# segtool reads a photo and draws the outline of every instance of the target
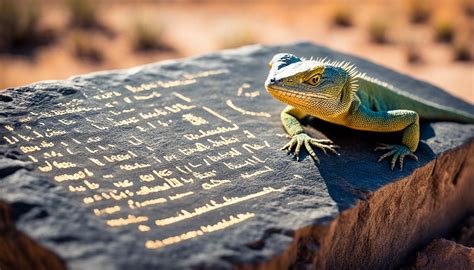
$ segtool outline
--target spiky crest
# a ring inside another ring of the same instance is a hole
[[[319,57],[315,59],[315,61],[323,65],[328,65],[341,68],[345,70],[348,74],[349,78],[349,88],[351,92],[351,95],[355,96],[356,93],[358,88],[358,77],[363,76],[365,76],[365,74],[360,73],[357,69],[355,65],[351,63],[346,61],[328,60],[326,56],[323,58]]]

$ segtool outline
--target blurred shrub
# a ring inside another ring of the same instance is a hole
[[[410,18],[411,22],[416,23],[424,23],[428,21],[430,19],[432,11],[429,1],[419,0],[411,0],[409,4],[409,10]]]
[[[131,36],[134,48],[138,50],[161,49],[167,48],[162,42],[163,30],[163,26],[161,23],[157,22],[148,16],[144,17],[137,17],[132,21],[131,28]]]
[[[218,39],[218,43],[219,47],[223,49],[230,48],[234,48],[238,47],[258,43],[254,33],[250,28],[243,25],[233,25],[235,26],[226,27],[225,31],[222,31],[219,35]]]
[[[456,39],[453,47],[454,59],[460,61],[472,61],[474,56],[474,49],[472,43],[468,41],[470,40],[467,38],[460,38]]]
[[[411,64],[418,64],[422,62],[422,57],[419,46],[413,41],[408,41],[405,45],[405,46],[404,50],[407,62]]]
[[[388,24],[385,18],[375,17],[369,22],[368,29],[369,36],[371,40],[372,41],[378,43],[384,43],[388,42],[387,36]]]
[[[103,61],[103,55],[99,48],[91,40],[91,34],[87,32],[79,30],[77,30],[71,33],[71,37],[72,47],[74,55],[82,60],[90,61],[95,62],[99,62]]]
[[[333,10],[332,17],[332,23],[337,26],[346,27],[348,27],[352,25],[353,21],[352,15],[352,11],[347,5],[345,6],[340,6]]]
[[[38,5],[35,1],[5,0],[0,0],[0,47],[7,49],[11,49],[18,45],[24,45],[38,37],[38,23],[40,16],[40,9]]]
[[[454,23],[451,19],[444,17],[442,17],[437,19],[434,25],[435,37],[437,41],[442,42],[451,42],[453,39],[455,34],[455,30]]]
[[[92,27],[98,24],[97,14],[98,6],[99,1],[91,0],[66,0],[66,5],[69,11],[71,17],[70,18],[71,23],[73,26],[84,27]]]
[[[464,9],[465,14],[471,17],[474,17],[474,1],[470,0],[463,0],[461,4],[462,6],[463,11]]]

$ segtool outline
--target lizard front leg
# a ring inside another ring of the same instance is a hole
[[[402,145],[395,145],[383,144],[380,146],[375,148],[375,150],[388,150],[388,152],[384,154],[379,158],[379,162],[385,158],[393,155],[391,162],[391,169],[393,170],[397,161],[400,161],[400,169],[402,170],[405,156],[409,156],[417,161],[418,159],[414,153],[418,147],[419,139],[419,116],[415,111],[405,110],[376,111],[372,111],[361,105],[353,114],[350,120],[350,126],[355,129],[380,132],[391,132],[403,130]]]
[[[315,161],[319,163],[319,160],[316,154],[312,148],[312,146],[318,147],[325,153],[327,153],[327,150],[337,154],[335,148],[339,147],[333,144],[332,140],[327,139],[316,139],[312,138],[304,132],[303,128],[298,120],[303,118],[305,114],[291,106],[287,106],[281,113],[281,120],[284,127],[287,132],[292,138],[286,145],[281,148],[281,150],[287,150],[289,153],[296,144],[294,153],[299,161],[299,154],[303,145]]]

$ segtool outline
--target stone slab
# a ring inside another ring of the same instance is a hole
[[[363,72],[393,84],[425,99],[474,114],[473,106],[454,97],[434,86],[362,59],[305,42],[283,46],[251,46],[180,60],[167,61],[124,70],[109,71],[77,76],[64,81],[47,81],[4,91],[0,95],[0,198],[11,207],[15,226],[64,260],[67,266],[74,269],[165,269],[254,267],[265,264],[286,252],[295,241],[296,231],[313,226],[325,226],[376,191],[407,177],[445,152],[468,144],[474,136],[474,126],[450,122],[424,122],[421,126],[421,144],[417,152],[420,162],[407,161],[404,171],[390,171],[388,163],[377,163],[378,155],[371,152],[376,142],[400,141],[399,136],[354,131],[314,119],[307,119],[307,130],[311,135],[321,138],[328,137],[341,146],[340,156],[326,156],[320,153],[321,164],[317,167],[307,155],[300,163],[278,149],[288,141],[279,120],[279,114],[285,105],[273,100],[263,87],[268,63],[274,53],[287,52],[306,57],[325,57],[352,62]]]

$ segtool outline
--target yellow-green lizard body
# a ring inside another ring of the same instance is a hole
[[[281,120],[286,131],[293,138],[281,149],[290,151],[295,145],[295,154],[298,158],[300,150],[304,146],[315,160],[319,161],[311,146],[316,146],[324,151],[329,150],[335,153],[337,146],[327,139],[313,139],[305,133],[300,123],[301,119],[308,115],[336,124],[358,130],[380,132],[388,132],[403,131],[402,145],[393,145],[383,144],[375,149],[388,151],[380,157],[379,161],[393,155],[391,162],[391,169],[399,161],[402,170],[405,156],[409,156],[417,160],[415,153],[419,142],[419,118],[438,120],[449,120],[470,123],[474,123],[474,116],[457,110],[426,101],[399,90],[393,86],[360,73],[356,71],[354,66],[347,63],[335,62],[330,62],[323,59],[311,60],[306,60],[290,54],[276,54],[270,62],[270,71],[265,86],[268,92],[277,99],[289,105],[281,114]]]

